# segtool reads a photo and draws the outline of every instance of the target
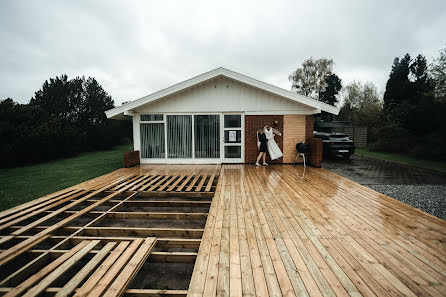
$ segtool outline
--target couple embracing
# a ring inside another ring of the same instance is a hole
[[[255,165],[257,166],[261,166],[260,161],[261,157],[263,160],[263,166],[269,165],[266,163],[266,153],[268,152],[272,161],[283,156],[281,151],[274,139],[274,133],[282,137],[282,133],[275,129],[269,126],[265,126],[257,131],[257,145],[260,152],[257,158]]]

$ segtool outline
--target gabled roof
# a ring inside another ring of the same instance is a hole
[[[108,118],[116,117],[140,106],[146,104],[156,101],[173,94],[215,78],[222,76],[241,82],[245,84],[302,104],[336,115],[340,112],[338,108],[324,103],[315,99],[292,92],[272,85],[252,78],[230,70],[221,67],[213,70],[179,83],[172,86],[123,105],[106,111],[105,113]]]

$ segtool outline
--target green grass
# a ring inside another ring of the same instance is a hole
[[[110,150],[83,153],[71,158],[57,160],[46,163],[8,169],[0,169],[0,211],[4,210],[29,201],[88,180],[110,172],[119,168],[123,167],[123,152],[132,150],[132,146],[129,144],[116,147]]]
[[[411,157],[406,155],[390,153],[378,152],[374,152],[366,150],[360,149],[356,149],[355,152],[357,154],[371,157],[386,160],[404,164],[406,164],[418,167],[442,172],[446,172],[446,162],[442,161],[438,161],[428,160]]]

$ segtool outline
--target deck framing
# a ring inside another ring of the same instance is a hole
[[[218,182],[219,166],[204,166],[182,167],[172,171],[162,166],[155,166],[148,172],[141,172],[139,168],[123,169],[52,194],[0,213],[0,268],[1,272],[0,287],[0,295],[12,297],[19,296],[34,297],[44,292],[58,297],[72,296],[160,296],[186,296],[187,290],[165,290],[128,288],[142,266],[147,263],[194,263],[196,258],[212,198]],[[66,278],[71,275],[63,287],[51,287],[57,280]],[[29,261],[18,267],[13,262],[21,257],[28,257]],[[81,259],[84,266],[79,266]]]
[[[120,295],[139,297],[160,296],[399,296],[446,296],[446,222],[324,169],[308,168],[303,177],[301,166],[279,165],[264,167],[234,164],[230,165],[152,165],[119,170],[0,213],[0,268],[10,268],[13,260],[22,255],[31,259],[22,266],[2,275],[0,282],[0,296],[38,295],[24,288],[35,288],[35,292],[61,297],[69,290],[76,296],[84,296],[80,281],[91,265],[95,270],[123,241],[128,246],[137,239],[141,247],[144,238],[153,238],[154,247],[138,252],[134,247],[119,263],[102,283],[98,277],[86,283],[84,291],[94,288],[89,296]],[[195,263],[188,288],[176,289],[137,288],[127,287],[136,272],[128,267],[145,264],[172,263],[189,265]],[[64,286],[53,286],[55,277],[74,267],[77,258],[87,257],[91,263],[76,273],[75,281]],[[44,270],[49,265],[55,266],[35,281],[29,281],[31,276]],[[157,223],[139,225],[140,221]],[[65,258],[70,260],[62,264]]]

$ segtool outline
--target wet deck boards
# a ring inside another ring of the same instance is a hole
[[[302,175],[302,167],[287,165],[281,166],[257,167],[250,165],[223,165],[220,174],[220,180],[212,204],[189,288],[188,296],[392,296],[446,296],[446,221],[437,218],[323,169],[308,168],[304,179]]]
[[[110,278],[97,289],[95,296],[101,296],[110,290],[126,296],[306,296],[446,296],[446,222],[324,169],[308,168],[304,178],[301,166],[277,165],[258,167],[251,165],[152,165],[122,169],[0,213],[0,295],[10,294],[36,272],[71,252],[80,257],[73,249],[82,244],[80,249],[92,259],[105,253],[103,249],[124,241],[131,242],[139,238],[156,237],[156,244],[145,262],[156,263],[195,263],[188,288],[149,288],[125,287],[133,274],[128,268],[122,281],[115,281],[118,274],[110,272]],[[74,285],[50,283],[63,269],[60,262],[30,287],[39,285],[38,289],[48,295],[62,295]],[[215,194],[213,198],[199,196],[208,190]],[[76,265],[76,258],[70,257],[67,266]],[[94,249],[89,249],[96,241],[102,242]],[[14,260],[23,266],[14,267]],[[81,290],[81,284],[72,292]],[[135,226],[136,221],[145,223]],[[22,295],[33,291],[24,290]],[[188,211],[179,211],[183,207]]]

